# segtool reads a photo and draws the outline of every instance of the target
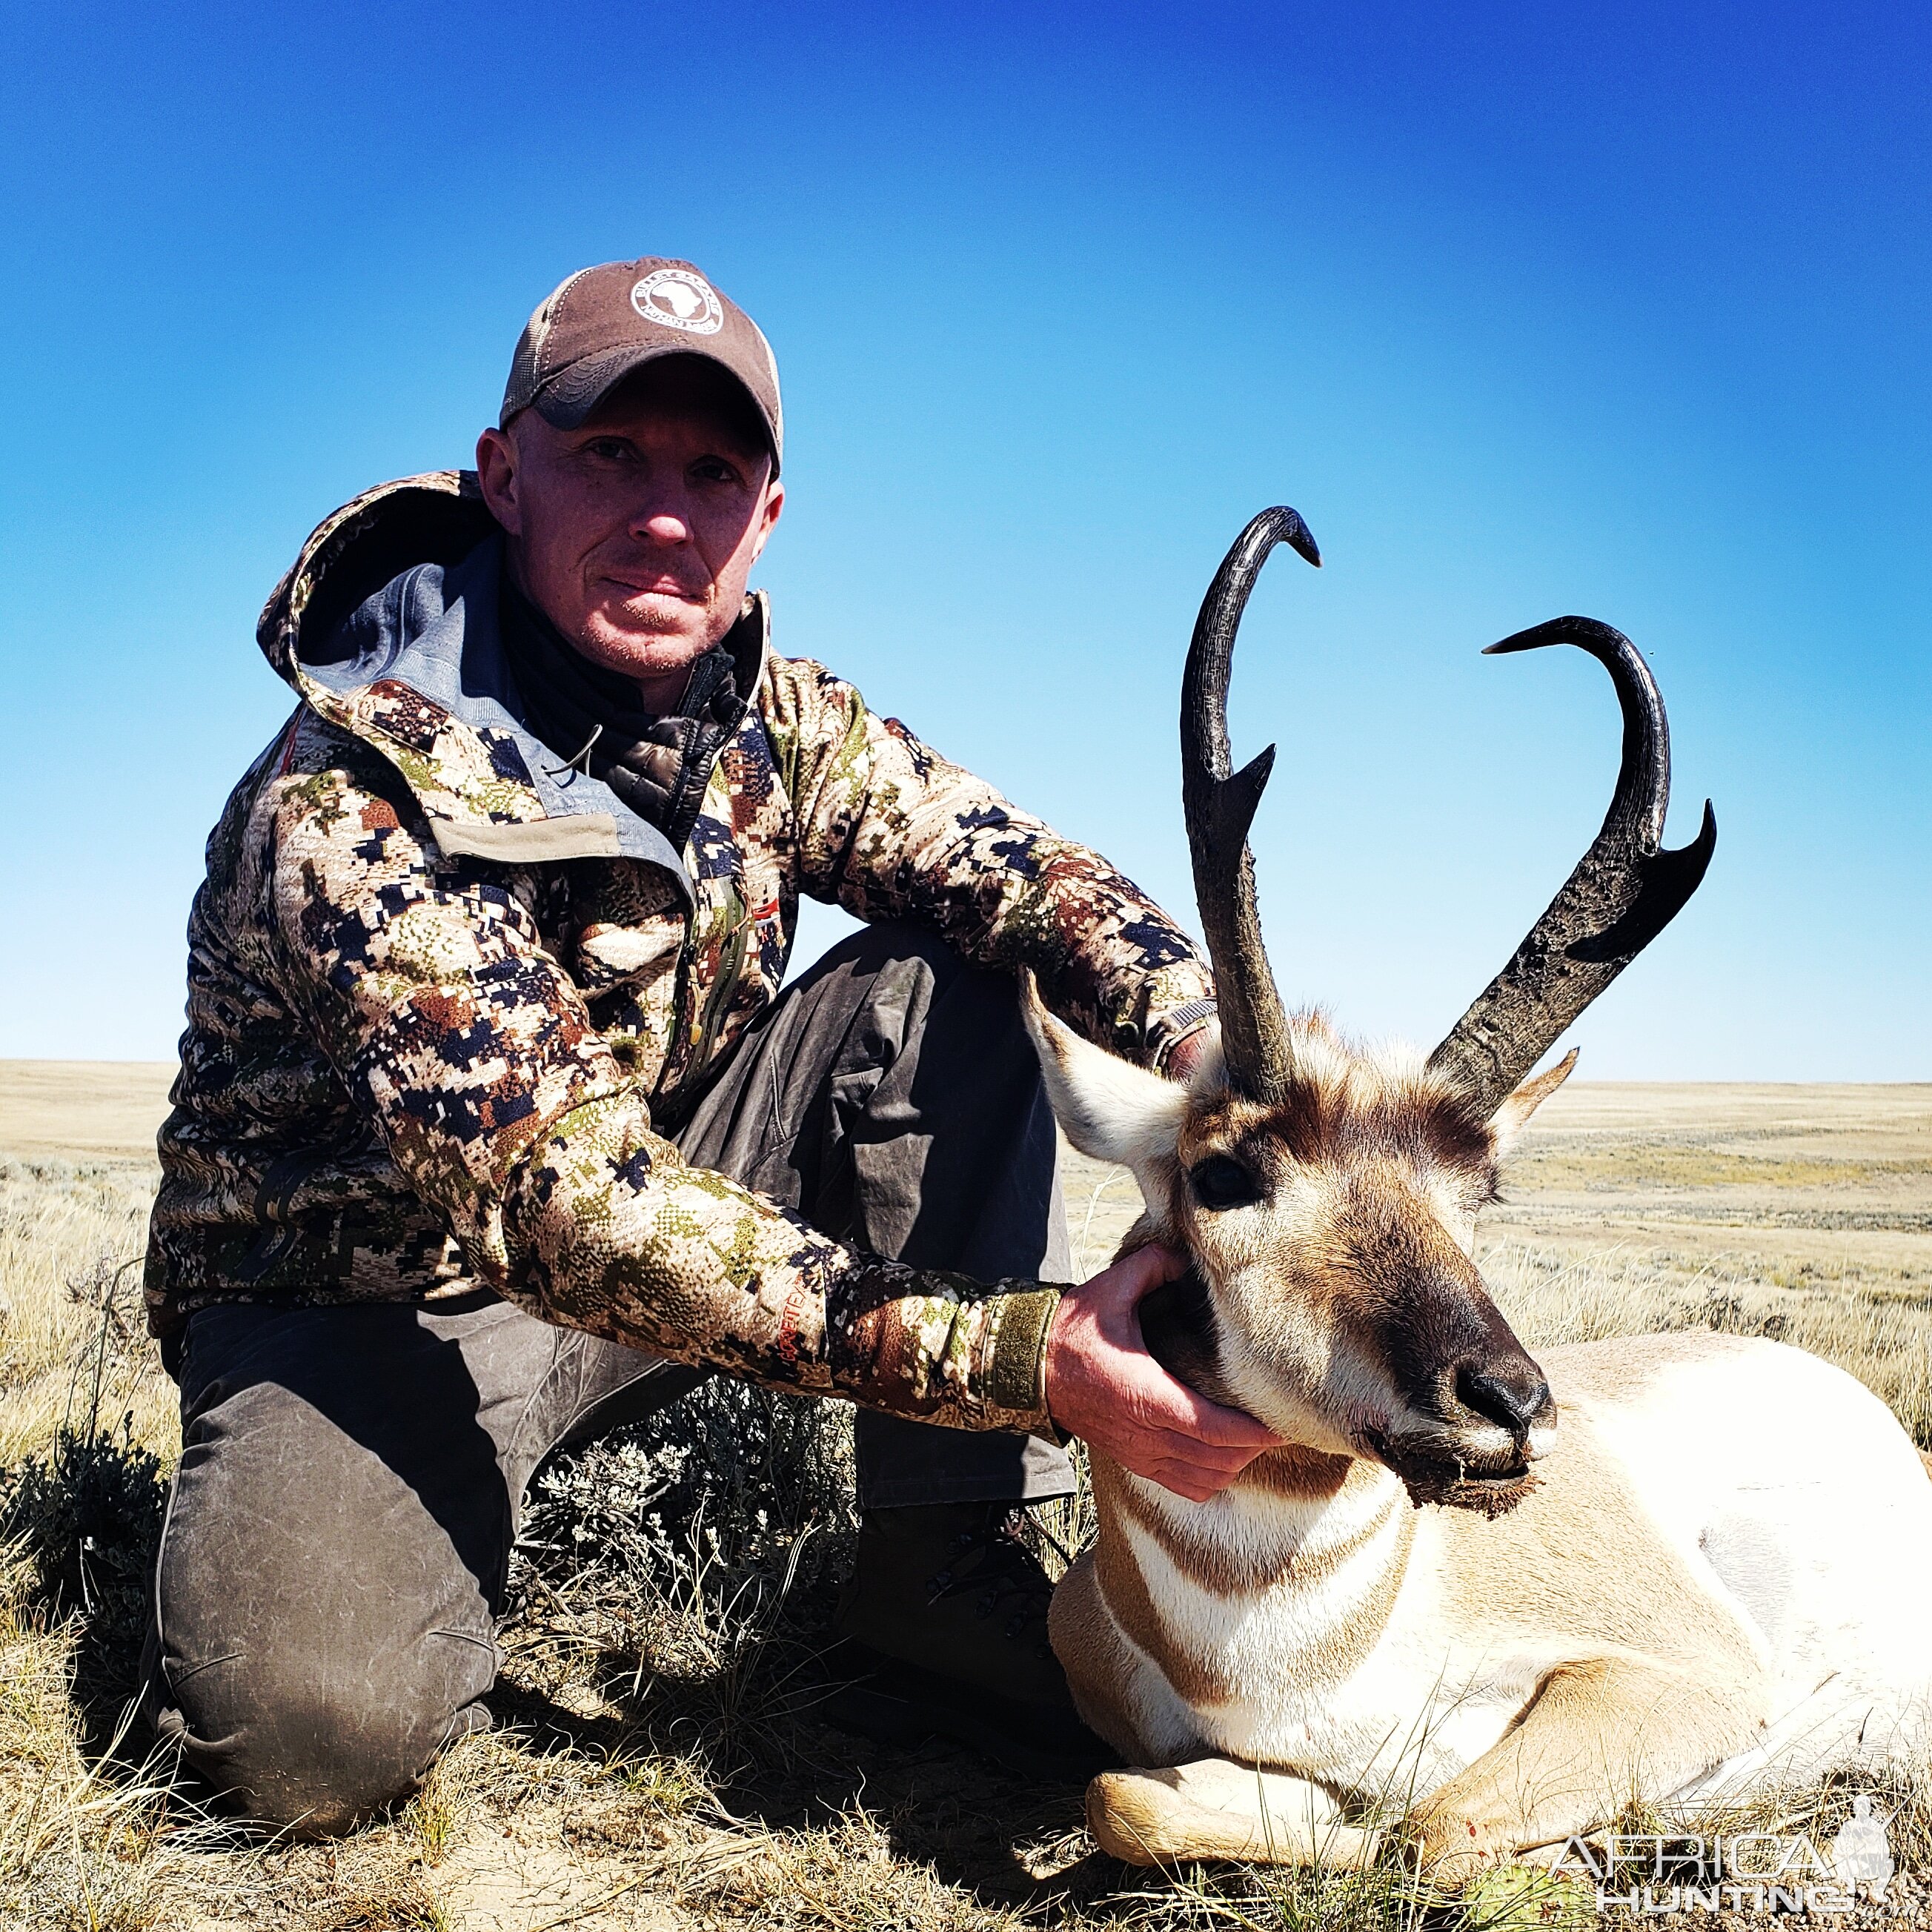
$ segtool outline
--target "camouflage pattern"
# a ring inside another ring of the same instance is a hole
[[[320,527],[263,614],[262,648],[304,701],[230,798],[190,918],[188,1018],[147,1264],[151,1324],[164,1335],[209,1302],[436,1299],[486,1286],[546,1318],[753,1379],[830,1393],[928,1421],[1045,1432],[1040,1354],[1056,1295],[1034,1282],[980,1284],[846,1249],[782,1208],[683,1160],[652,1122],[674,1118],[706,1071],[777,994],[803,891],[870,920],[912,919],[988,968],[1032,967],[1051,1005],[1088,1036],[1154,1066],[1195,1027],[1210,983],[1190,941],[1106,862],[1020,812],[818,664],[764,654],[754,702],[718,758],[684,857],[690,889],[663,867],[622,856],[510,862],[494,856],[505,826],[572,844],[577,824],[550,818],[517,742],[388,676],[346,692],[324,687],[302,661],[304,622],[329,623],[419,555],[453,559],[488,534],[470,477],[414,478],[361,497]]]

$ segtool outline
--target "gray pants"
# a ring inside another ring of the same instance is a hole
[[[547,1453],[638,1418],[692,1388],[700,1372],[537,1319],[481,1291],[455,1304],[203,1309],[190,1319],[178,1362],[184,1443],[158,1557],[142,1704],[162,1737],[178,1738],[192,1766],[259,1816],[337,1828],[406,1789],[448,1739],[485,1724],[511,1547],[529,1478]],[[940,944],[903,926],[856,934],[786,992],[744,1040],[675,1136],[686,1156],[798,1209],[820,1228],[886,1255],[980,1276],[1069,1278],[1052,1122],[1010,980],[968,969]],[[1055,1496],[1073,1489],[1070,1465],[1056,1446],[1016,1435],[964,1433],[862,1412],[856,1442],[861,1507]]]

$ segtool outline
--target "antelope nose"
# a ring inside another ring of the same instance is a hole
[[[1467,1408],[1501,1426],[1520,1442],[1527,1437],[1533,1425],[1549,1411],[1552,1402],[1548,1384],[1533,1362],[1526,1357],[1515,1363],[1508,1362],[1480,1369],[1466,1364],[1458,1371],[1456,1385],[1457,1396]]]

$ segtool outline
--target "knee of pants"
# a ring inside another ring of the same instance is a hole
[[[312,1832],[341,1828],[407,1790],[493,1682],[492,1601],[511,1533],[511,1506],[493,1439],[477,1421],[478,1387],[460,1350],[420,1336],[414,1315],[329,1324],[320,1312],[211,1310],[191,1324],[184,1447],[157,1561],[150,1658],[142,1700],[162,1737],[178,1741],[186,1762],[247,1811]]]
[[[939,935],[909,922],[893,920],[868,924],[830,949],[808,970],[806,978],[848,968],[865,980],[890,981],[916,974],[927,977],[939,988],[974,969]]]
[[[1005,970],[975,966],[935,934],[907,922],[889,922],[865,928],[828,952],[812,970],[814,974],[845,967],[870,982],[870,998],[914,1006],[922,1012],[922,1052],[944,1057],[949,1048],[970,1054],[979,1064],[1008,1064],[1028,1076],[1036,1074],[1036,1058],[1022,1016],[1016,980]]]
[[[495,1673],[492,1648],[452,1632],[429,1631],[404,1651],[369,1658],[359,1671],[292,1645],[212,1660],[160,1690],[157,1728],[163,1739],[178,1742],[185,1761],[231,1804],[250,1815],[316,1836],[344,1831],[412,1790],[445,1742],[488,1722],[478,1700]]]

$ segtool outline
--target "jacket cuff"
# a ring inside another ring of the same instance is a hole
[[[1217,1007],[1213,997],[1196,999],[1162,1016],[1150,1030],[1151,1050],[1148,1063],[1150,1070],[1166,1075],[1175,1048],[1184,1041],[1200,1034],[1216,1016]]]
[[[1058,1288],[1043,1287],[998,1296],[987,1305],[994,1331],[987,1370],[983,1406],[988,1427],[1016,1430],[1060,1439],[1047,1412],[1045,1390],[1045,1354],[1047,1336],[1062,1293]]]

